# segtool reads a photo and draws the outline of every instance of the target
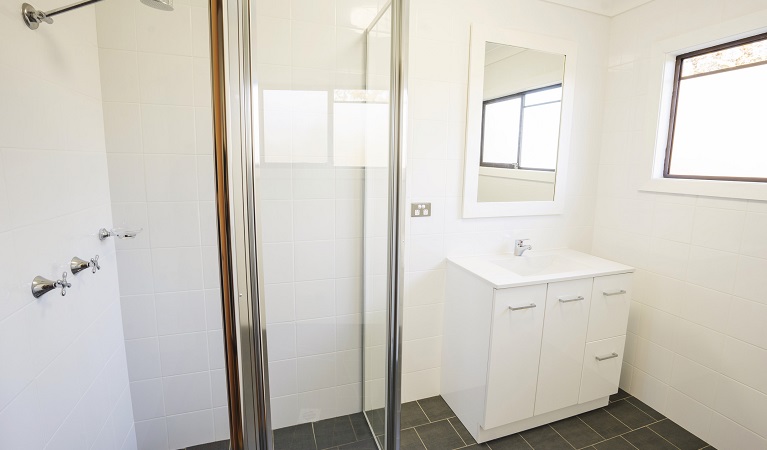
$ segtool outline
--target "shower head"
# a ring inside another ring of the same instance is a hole
[[[44,22],[49,24],[53,23],[53,16],[73,10],[102,1],[103,0],[80,0],[73,4],[47,11],[38,10],[28,3],[22,4],[22,16],[25,23],[29,28],[34,30],[38,28],[40,23]],[[173,0],[141,0],[142,3],[155,9],[166,11],[173,11]]]
[[[153,8],[164,11],[173,11],[174,7],[173,6],[173,0],[141,0],[142,3]]]

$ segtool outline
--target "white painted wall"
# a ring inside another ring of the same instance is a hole
[[[479,167],[477,196],[479,201],[486,202],[531,201],[550,201],[554,198],[555,178],[555,172],[498,168],[492,167]]]
[[[562,83],[564,68],[564,56],[532,50],[526,50],[485,66],[483,96],[484,100],[494,99],[528,90],[540,88]]]
[[[511,252],[514,238],[531,238],[535,249],[567,247],[589,252],[591,248],[602,111],[609,19],[559,5],[531,0],[486,0],[475,2],[455,0],[414,0],[412,4],[409,87],[409,134],[407,195],[410,201],[431,201],[434,215],[429,218],[410,218],[406,232],[406,282],[404,322],[404,361],[403,400],[407,401],[439,394],[443,307],[445,286],[445,256],[472,255]],[[468,219],[461,218],[461,199],[463,175],[469,39],[470,23],[485,23],[492,26],[513,28],[572,40],[578,43],[578,61],[569,183],[571,184],[564,214],[556,216]]]
[[[611,25],[610,49],[601,156],[599,162],[599,182],[593,250],[595,254],[638,267],[621,386],[628,391],[719,449],[767,449],[767,332],[767,286],[764,281],[767,268],[766,202],[638,192],[638,188],[648,177],[638,163],[652,156],[655,130],[647,97],[650,85],[661,75],[651,63],[653,43],[765,9],[764,1],[655,1],[613,18]]]
[[[121,322],[115,249],[111,241],[99,242],[97,229],[111,226],[110,194],[104,140],[95,15],[92,8],[57,17],[54,26],[44,24],[36,31],[29,30],[20,18],[20,2],[3,2],[0,6],[0,132],[0,354],[0,449],[137,449]],[[54,291],[36,300],[30,293],[31,280],[37,275],[58,280],[73,256],[89,259],[99,253],[102,270],[95,274],[87,271],[68,278],[72,285],[65,297]],[[45,0],[36,6],[47,9],[59,5]]]
[[[177,0],[173,12],[156,11],[135,0],[111,0],[97,4],[98,43],[112,212],[115,226],[141,227],[145,230],[134,240],[116,240],[124,332],[139,449],[175,449],[229,438],[216,235],[207,1],[197,0]]]

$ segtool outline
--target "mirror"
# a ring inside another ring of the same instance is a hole
[[[474,163],[479,165],[477,202],[553,201],[561,109],[562,87],[565,56],[486,41],[482,106],[482,137],[480,143],[480,158]]]
[[[480,217],[545,214],[556,214],[560,212],[564,175],[566,168],[574,62],[574,45],[566,41],[510,30],[490,30],[473,26],[470,59],[470,71],[467,125],[467,141],[464,184],[464,217]]]

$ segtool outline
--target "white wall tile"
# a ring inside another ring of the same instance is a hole
[[[142,143],[141,115],[139,105],[134,103],[103,102],[104,114],[104,132],[107,152],[114,153],[141,153],[143,148]]]
[[[199,246],[201,241],[200,234],[199,206],[197,202],[153,202],[148,204],[148,213],[150,229],[150,243],[153,248],[170,247],[192,247]]]
[[[140,295],[138,296],[126,296],[122,297],[120,302],[122,310],[122,314],[123,332],[125,339],[133,339],[157,336],[157,323],[155,313],[155,300],[153,295]]]
[[[164,336],[159,336],[160,358],[163,376],[168,376],[186,374],[197,372],[209,371],[207,340],[207,333],[204,332]]]
[[[131,381],[136,381],[159,377],[161,376],[159,346],[157,338],[145,338],[143,339],[129,340],[125,342],[126,353],[130,378]]]
[[[118,50],[108,49],[99,49],[99,60],[101,76],[101,87],[103,100],[109,102],[137,102],[139,98],[138,65],[136,53]]]
[[[163,418],[136,422],[136,435],[138,448],[143,449],[169,450],[168,443],[168,435],[166,421],[164,417]]]
[[[181,375],[163,378],[163,388],[166,412],[169,420],[171,415],[207,409],[211,409],[211,398],[210,377],[208,372]]]
[[[166,55],[150,53],[138,53],[138,77],[140,85],[140,99],[142,103],[172,105],[194,105],[194,84],[192,58],[185,56]]]
[[[214,441],[214,427],[212,410],[206,410],[166,417],[169,448],[181,448],[201,442],[205,443]]]
[[[170,155],[144,155],[147,200],[160,202],[183,201],[194,201],[198,200],[197,191],[196,159],[194,156]]]
[[[268,355],[269,361],[277,361],[296,357],[296,323],[283,323],[281,324],[273,324],[267,326]]]
[[[142,138],[144,153],[192,154],[196,153],[195,110],[192,106],[177,106],[141,104],[141,129],[139,133]]]
[[[326,354],[307,357],[301,357],[297,359],[297,372],[298,376],[297,380],[298,392],[305,392],[332,387],[336,385],[336,356],[334,352]]]
[[[136,26],[137,46],[138,52],[164,53],[174,55],[184,55],[191,56],[191,33],[191,8],[182,4],[175,5],[172,14],[152,8],[136,8]]]
[[[181,247],[177,248],[156,248],[151,251],[153,263],[153,276],[155,292],[160,293],[166,292],[203,289],[202,257],[200,248],[190,247]]]
[[[196,332],[206,330],[206,323],[204,293],[201,291],[188,291],[184,292],[172,292],[161,294],[156,294],[155,300],[157,319],[157,334],[164,335]]]
[[[296,312],[295,316],[297,320],[318,319],[316,318],[330,317],[335,315],[335,283],[333,279],[324,280],[301,282],[295,283],[295,308]]]
[[[335,318],[323,318],[319,319],[300,321],[296,321],[296,350],[298,356],[306,356],[332,352],[335,351],[336,327],[336,322]]]
[[[307,241],[294,243],[294,268],[296,281],[306,281],[333,278],[335,273],[334,266],[334,257],[335,253],[333,241]]]
[[[139,421],[158,418],[165,416],[165,411],[163,398],[162,379],[157,378],[155,379],[140,381],[131,383],[130,392],[134,407],[133,409],[135,420]]]

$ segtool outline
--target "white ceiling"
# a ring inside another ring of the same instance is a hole
[[[554,3],[599,14],[604,16],[613,17],[624,12],[653,0],[542,0],[550,3]]]

